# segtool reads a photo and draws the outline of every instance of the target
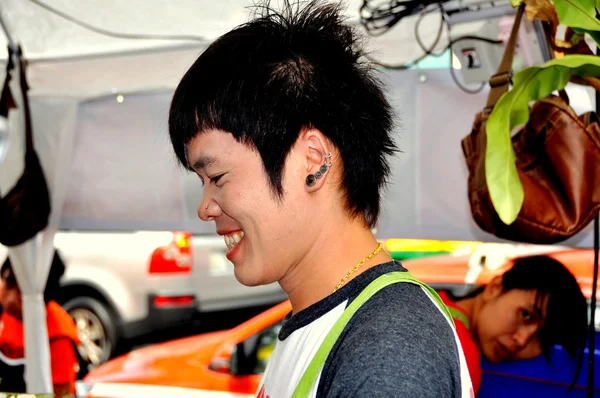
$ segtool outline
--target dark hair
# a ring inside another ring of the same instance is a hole
[[[57,299],[60,289],[60,280],[65,271],[65,265],[57,251],[55,251],[49,273],[44,293],[44,299],[45,303]],[[14,273],[11,261],[8,255],[0,270],[0,274],[3,278],[8,270],[10,277],[14,278]]]
[[[566,267],[555,259],[545,256],[533,256],[516,259],[512,268],[503,274],[502,285],[504,292],[516,289],[527,290],[535,290],[537,294],[536,301],[541,304],[547,298],[547,306],[545,320],[539,334],[540,340],[545,357],[549,359],[550,350],[553,345],[561,345],[569,355],[574,357],[585,348],[587,337],[587,303],[576,279]]]
[[[317,128],[340,150],[343,170],[342,188],[345,195],[345,206],[353,216],[363,216],[371,227],[375,225],[380,211],[381,190],[386,183],[390,170],[387,156],[397,151],[392,135],[392,108],[383,94],[381,82],[374,77],[370,66],[359,61],[362,54],[355,32],[343,22],[339,4],[323,4],[319,1],[293,5],[286,1],[282,11],[273,11],[268,2],[257,8],[263,15],[226,33],[208,47],[187,72],[176,89],[171,105],[169,121],[170,138],[176,155],[182,166],[192,169],[186,157],[186,145],[198,134],[211,129],[231,133],[235,139],[257,150],[260,155],[273,192],[279,198],[283,198],[282,173],[285,160],[303,128]]]

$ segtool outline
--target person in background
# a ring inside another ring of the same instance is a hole
[[[577,357],[585,347],[587,335],[587,303],[575,278],[566,267],[556,260],[546,256],[531,256],[517,259],[511,269],[464,297],[455,297],[447,292],[441,292],[440,296],[453,314],[459,337],[465,353],[474,388],[477,393],[481,385],[480,355],[493,363],[534,358],[543,354],[549,360],[550,348],[555,345],[561,346],[571,357]]]
[[[57,251],[55,251],[44,294],[50,351],[51,367],[54,394],[58,397],[75,394],[75,384],[79,363],[76,351],[80,343],[77,328],[74,322],[65,310],[53,300],[57,297],[60,287],[60,280],[66,268]],[[0,303],[3,309],[0,322],[0,391],[15,392],[25,392],[24,373],[24,357],[25,357],[22,301],[21,292],[16,280],[12,265],[8,256],[0,270]]]

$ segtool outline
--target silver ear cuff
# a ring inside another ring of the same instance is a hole
[[[324,155],[325,160],[324,164],[320,166],[319,170],[318,170],[313,174],[308,174],[305,181],[307,186],[311,187],[314,186],[317,180],[318,179],[322,178],[324,174],[325,173],[330,169],[332,165],[331,160],[332,155],[333,154],[329,153]]]

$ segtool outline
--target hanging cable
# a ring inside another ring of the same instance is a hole
[[[191,35],[171,35],[149,34],[139,34],[115,32],[100,28],[74,17],[47,4],[39,0],[29,0],[29,1],[66,20],[90,31],[106,36],[123,39],[159,40],[180,41],[200,41],[204,42],[207,40],[204,37]]]
[[[438,56],[434,54],[433,55],[433,51],[440,41],[442,36],[444,26],[443,15],[441,14],[442,19],[439,26],[436,36],[432,44],[429,48],[426,48],[419,36],[418,31],[420,24],[424,16],[436,10],[436,9],[421,13],[420,17],[415,24],[415,36],[419,45],[424,52],[425,53],[413,61],[403,64],[395,65],[382,63],[367,55],[364,56],[370,61],[376,65],[389,69],[400,70],[405,70],[415,66],[419,62],[431,55]],[[448,45],[444,48],[447,49]],[[439,8],[441,11],[441,6]]]
[[[374,36],[379,36],[387,32],[403,18],[419,13],[427,9],[431,5],[448,2],[450,0],[392,0],[386,4],[379,1],[374,1],[364,0],[359,10],[360,22],[365,28],[368,34]],[[376,3],[376,5],[371,4]]]
[[[423,55],[414,60],[407,63],[395,65],[383,63],[367,55],[364,56],[374,64],[388,69],[399,70],[405,70],[415,66],[428,56],[441,57],[456,43],[463,40],[476,40],[495,45],[504,43],[500,40],[496,40],[474,35],[467,35],[454,39],[451,38],[451,31],[447,16],[441,3],[438,3],[436,8],[428,10],[423,9],[415,23],[415,28],[414,33],[417,43],[423,52]],[[440,13],[440,24],[433,43],[428,48],[424,43],[421,37],[419,28],[421,23],[425,16],[438,10]],[[456,75],[454,59],[452,50],[450,52],[450,73],[453,80],[458,87],[463,91],[470,94],[475,94],[480,92],[486,87],[486,82],[482,82],[480,86],[476,89],[470,89],[463,84]],[[448,43],[440,53],[434,53],[434,49],[438,46],[445,26],[448,40]],[[389,8],[393,8],[391,4]]]
[[[441,38],[444,25],[447,29],[447,35],[448,39],[450,39],[450,33],[449,26],[446,21],[446,16],[442,5],[437,3],[437,8],[430,10],[422,12],[417,19],[415,23],[414,31],[414,35],[418,45],[424,52],[426,56],[432,56],[439,57],[443,55],[447,49],[451,44],[451,40],[448,40],[448,44],[441,53],[433,53],[433,51],[438,44]],[[425,17],[427,15],[439,9],[440,17],[440,25],[436,37],[433,44],[428,48],[426,47],[421,38],[420,31],[420,25]]]

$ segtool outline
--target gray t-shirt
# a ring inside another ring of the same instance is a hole
[[[458,338],[448,320],[421,287],[410,283],[396,283],[384,288],[367,301],[355,314],[334,346],[325,363],[316,389],[311,396],[327,397],[472,397],[472,390],[468,373]],[[381,275],[395,271],[406,271],[397,261],[376,266],[362,273],[338,291],[295,315],[286,317],[280,331],[278,344],[273,355],[265,376],[264,396],[277,397],[289,396],[327,333],[346,307],[371,282]]]

